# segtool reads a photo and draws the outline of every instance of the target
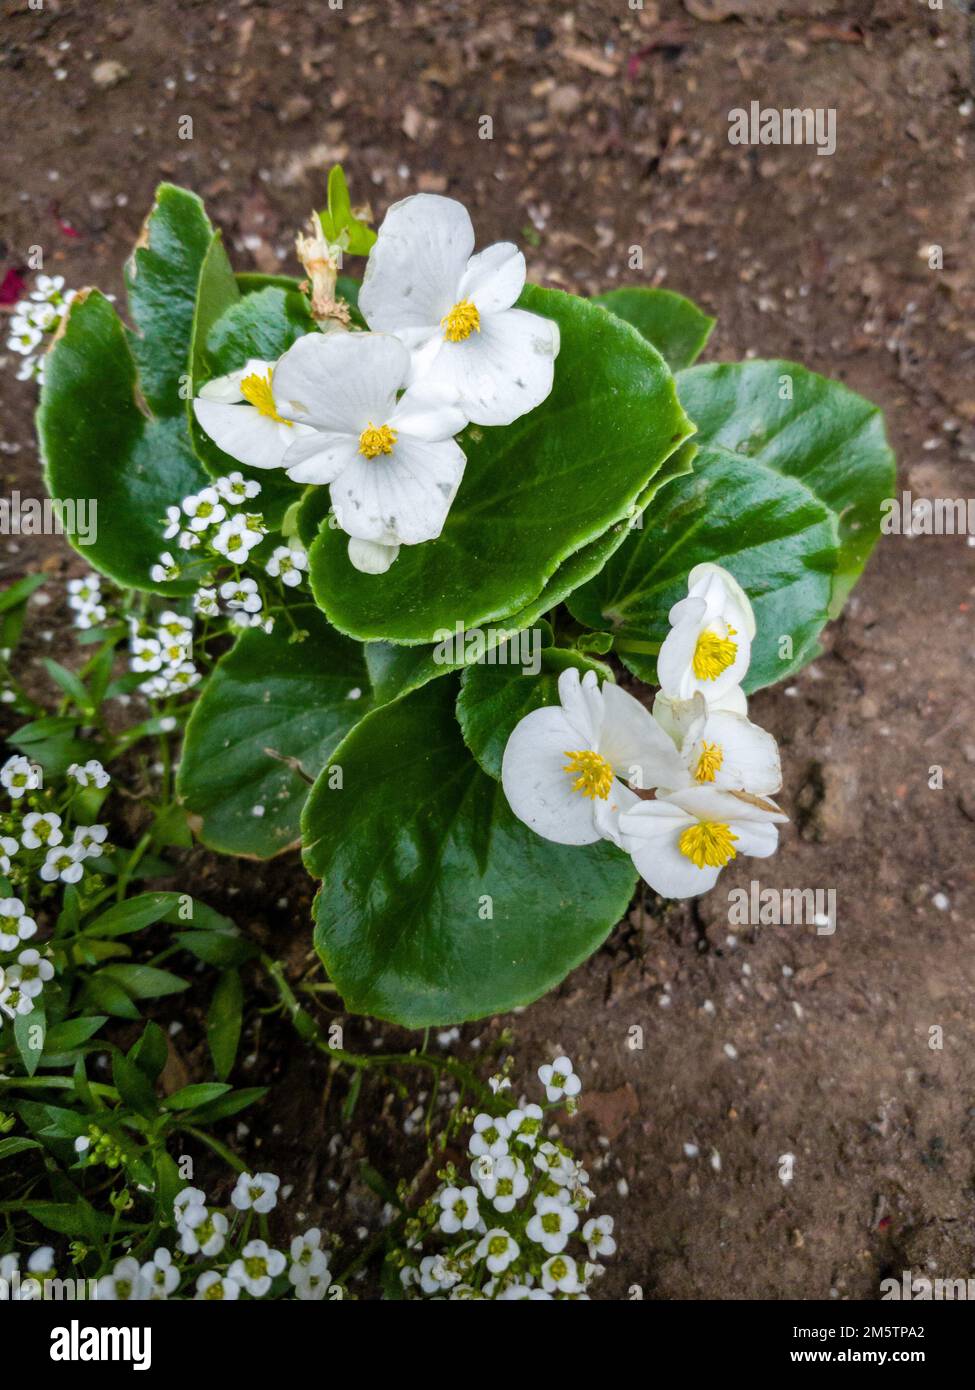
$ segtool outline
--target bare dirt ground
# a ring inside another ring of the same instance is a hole
[[[49,270],[121,294],[120,268],[162,177],[200,191],[241,269],[292,271],[292,231],[323,198],[322,170],[337,158],[375,213],[417,188],[456,195],[470,207],[480,240],[519,239],[533,279],[587,294],[620,283],[667,283],[719,316],[708,357],[786,356],[844,380],[885,407],[903,487],[928,498],[971,495],[975,404],[971,19],[950,0],[939,10],[913,0],[646,0],[641,11],[620,0],[559,4],[344,2],[91,4],[2,0],[1,267],[23,265],[27,246],[43,244]],[[601,1293],[623,1298],[634,1284],[649,1298],[876,1298],[882,1274],[907,1268],[966,1278],[975,1266],[975,1033],[973,633],[975,552],[962,536],[885,540],[821,657],[790,686],[761,693],[753,714],[781,740],[791,823],[777,857],[760,865],[762,886],[836,889],[837,932],[825,937],[806,927],[731,928],[726,890],[750,881],[747,864],[698,904],[636,906],[605,947],[555,993],[517,1016],[465,1027],[454,1050],[474,1059],[503,1025],[514,1029],[521,1076],[564,1047],[588,1083],[588,1101],[571,1132],[621,1240]],[[237,1142],[292,1181],[304,1210],[345,1233],[376,1226],[378,1203],[359,1176],[360,1157],[394,1178],[420,1141],[403,1139],[404,1103],[369,1081],[350,1124],[339,1117],[346,1082],[309,1058],[279,1025],[250,1035],[251,1076],[278,1082],[268,1109]],[[294,858],[264,870],[198,854],[187,859],[186,879],[300,969],[308,954],[310,886]],[[835,108],[838,142],[832,158],[802,147],[745,149],[728,144],[728,111],[750,103]],[[30,387],[14,382],[11,359],[1,377],[3,487],[39,495]],[[2,539],[0,570],[10,580],[43,562],[58,577],[81,566],[55,539],[40,551]],[[394,1030],[345,1019],[348,1047],[401,1044]],[[40,609],[35,654],[58,653],[65,613]],[[200,1021],[190,1000],[176,1064],[192,1071]],[[644,248],[643,276],[626,268],[631,245]],[[179,117],[193,116],[193,140],[178,139]],[[943,269],[928,268],[932,243],[943,247]],[[943,767],[943,788],[929,786],[931,766]]]

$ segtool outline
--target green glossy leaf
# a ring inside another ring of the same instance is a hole
[[[347,182],[341,165],[334,165],[329,172],[327,191],[327,210],[319,214],[323,231],[331,243],[340,245],[352,255],[367,255],[376,240],[376,233],[366,224],[353,215]]]
[[[535,675],[516,666],[479,664],[470,666],[464,672],[456,708],[457,716],[465,742],[482,769],[493,778],[500,779],[503,753],[510,734],[518,722],[534,709],[559,703],[558,680],[563,670],[575,668],[582,672],[594,669],[601,680],[614,679],[610,668],[578,652],[550,647],[540,653],[540,671]]]
[[[68,1019],[54,1025],[47,1030],[44,1041],[44,1061],[48,1062],[53,1055],[70,1052],[91,1038],[108,1019],[103,1014],[89,1017]]]
[[[592,301],[630,324],[659,351],[673,372],[690,366],[702,351],[717,321],[702,312],[692,301],[677,293],[659,288],[623,287],[593,297]]]
[[[79,294],[71,304],[61,335],[49,352],[37,423],[48,491],[59,501],[86,499],[97,503],[97,533],[89,545],[82,544],[83,526],[66,534],[86,560],[122,586],[174,595],[193,592],[194,584],[186,579],[163,585],[150,580],[149,569],[166,547],[162,535],[166,507],[205,485],[208,477],[192,452],[182,410],[176,415],[150,419],[139,406],[135,365],[124,329],[113,307],[98,291]]]
[[[892,495],[895,479],[895,462],[885,434],[882,412],[872,403],[840,384],[788,361],[755,361],[699,366],[679,374],[678,385],[683,404],[698,425],[700,442],[713,444],[753,460],[788,477],[797,478],[828,507],[837,520],[840,542],[839,560],[833,582],[830,616],[836,616],[861,572],[878,537],[883,499]]]
[[[323,884],[316,901],[316,945],[348,1008],[413,1027],[451,1023],[499,1012],[536,1000],[600,945],[627,906],[636,878],[629,858],[607,842],[584,848],[556,846],[535,835],[512,815],[500,786],[479,769],[463,743],[454,713],[457,679],[439,680],[368,715],[335,751],[334,760],[344,773],[340,789],[321,776],[309,798],[302,821],[306,866]]]
[[[85,933],[101,938],[113,937],[137,931],[160,920],[177,907],[182,899],[178,893],[151,892],[135,896],[115,904],[86,925]]]
[[[227,1093],[231,1088],[223,1083],[195,1083],[184,1087],[165,1098],[162,1107],[172,1111],[196,1109],[217,1099]]]
[[[255,629],[244,632],[230,651],[217,664],[188,722],[179,776],[179,791],[189,808],[202,818],[200,837],[211,849],[266,858],[294,844],[298,840],[300,814],[310,783],[324,767],[335,747],[368,708],[368,679],[361,648],[331,629],[313,604],[293,604],[279,618],[271,635]],[[291,642],[292,620],[309,635],[301,642]]]
[[[201,201],[194,193],[164,183],[157,190],[153,208],[147,218],[140,240],[127,263],[125,276],[130,314],[135,330],[129,339],[138,369],[142,394],[155,415],[180,416],[185,406],[179,390],[186,378],[198,278],[214,233]]]
[[[101,968],[100,975],[101,979],[107,977],[119,985],[134,999],[156,998],[184,991],[188,986],[188,982],[175,974],[152,966],[141,964],[113,964]]]
[[[198,1126],[209,1125],[238,1113],[260,1100],[267,1094],[269,1087],[251,1087],[229,1092],[201,1107],[194,1114],[194,1124]]]
[[[553,391],[542,405],[506,428],[468,428],[460,439],[468,458],[463,482],[438,541],[404,548],[395,564],[383,575],[364,575],[353,569],[347,557],[347,536],[325,526],[311,549],[312,586],[317,600],[336,627],[357,638],[419,643],[435,641],[436,631],[456,625],[483,626],[533,601],[565,560],[629,514],[655,473],[693,429],[676,398],[673,380],[659,355],[631,329],[597,307],[559,292],[527,287],[519,302],[527,309],[557,319],[562,337]]]
[[[758,628],[745,688],[752,691],[782,678],[810,658],[828,614],[833,567],[836,561],[836,525],[828,508],[797,478],[788,478],[757,461],[706,447],[697,455],[693,474],[674,483],[665,491],[641,530],[635,530],[598,576],[570,597],[567,604],[576,619],[594,628],[607,628],[616,635],[616,651],[632,672],[645,681],[656,680],[655,653],[668,632],[668,609],[686,594],[686,576],[696,564],[709,560],[723,565],[739,580],[752,601]],[[791,639],[791,653],[779,643],[784,636]]]
[[[223,972],[214,991],[207,1017],[207,1037],[216,1075],[224,1081],[232,1069],[236,1055],[242,1028],[244,994],[239,972],[235,969],[228,969]],[[214,1097],[206,1096],[205,1101]]]

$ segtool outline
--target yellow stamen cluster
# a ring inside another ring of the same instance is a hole
[[[730,625],[727,629],[728,637],[721,637],[712,630],[705,630],[698,638],[692,661],[692,667],[695,677],[700,680],[715,680],[736,661],[738,645],[730,639],[738,634]]]
[[[564,767],[564,772],[578,775],[572,786],[573,790],[581,792],[584,797],[591,799],[597,798],[604,799],[608,798],[614,778],[613,768],[606,759],[597,753],[589,750],[565,750],[565,754],[570,760]]]
[[[359,441],[359,452],[368,459],[373,459],[382,454],[387,455],[391,454],[397,438],[397,432],[387,424],[376,427],[370,422],[366,429],[362,431]]]
[[[240,381],[240,390],[245,399],[258,410],[261,415],[280,423],[291,427],[293,422],[285,419],[278,413],[272,390],[272,369],[269,369],[265,378],[254,372]]]
[[[701,821],[687,828],[681,834],[678,842],[680,851],[699,868],[708,867],[722,868],[736,856],[734,845],[738,837],[732,833],[729,826],[723,823]]]
[[[470,300],[461,300],[440,320],[445,338],[452,343],[467,340],[472,331],[480,332],[480,316],[477,307]]]
[[[714,782],[716,774],[720,769],[723,763],[723,752],[719,744],[703,741],[701,747],[701,751],[693,774],[696,781],[701,782]]]

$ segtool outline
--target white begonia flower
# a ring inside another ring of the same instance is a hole
[[[226,454],[240,462],[259,469],[280,468],[285,453],[295,440],[309,431],[283,412],[274,363],[260,359],[250,359],[243,368],[207,383],[194,401],[194,412],[201,427]],[[216,492],[229,502],[236,503],[250,497],[245,485],[237,492],[244,479],[236,473],[216,482]]]
[[[472,1166],[472,1173],[486,1199],[491,1202],[496,1210],[503,1213],[512,1211],[518,1200],[527,1192],[530,1185],[523,1161],[507,1154],[495,1159],[489,1155],[481,1155]]]
[[[16,984],[28,997],[35,998],[42,992],[44,984],[50,981],[54,976],[54,967],[51,961],[44,957],[34,948],[27,948],[19,953],[16,964],[7,971],[6,982],[10,984]]]
[[[300,483],[329,484],[332,508],[339,526],[351,537],[388,546],[421,543],[438,537],[463,476],[466,458],[453,436],[465,426],[465,415],[446,393],[435,391],[425,382],[396,397],[406,383],[411,358],[401,342],[389,335],[334,333],[315,333],[298,340],[281,358],[275,371],[275,386],[289,414],[313,427],[312,432],[294,443],[283,459],[289,477]]]
[[[680,750],[691,724],[700,716],[700,703],[696,696],[686,699],[673,699],[659,690],[655,694],[652,710],[653,716]],[[748,701],[741,686],[734,686],[719,696],[706,699],[706,708],[713,713],[731,713],[747,717]]]
[[[756,626],[751,604],[738,582],[724,569],[709,562],[696,566],[687,577],[688,596],[674,605],[669,614],[671,629],[663,643],[657,658],[657,673],[662,691],[671,699],[688,700],[698,690],[713,704],[742,682],[749,665],[752,640],[755,636]]]
[[[245,563],[251,550],[257,546],[264,538],[264,530],[260,529],[258,523],[242,513],[238,513],[222,523],[211,542],[214,550],[223,555],[232,563],[241,564]]]
[[[77,825],[74,830],[73,840],[82,857],[86,859],[100,856],[102,852],[102,847],[108,836],[108,826],[95,824],[91,826]]]
[[[242,473],[237,471],[216,480],[214,486],[221,497],[227,502],[233,505],[238,505],[259,495],[261,491],[261,483],[251,479],[245,479]]]
[[[46,882],[55,882],[59,880],[65,883],[76,883],[82,878],[83,872],[82,859],[85,857],[78,846],[72,844],[49,849],[44,863],[39,871],[40,878]]]
[[[551,1254],[556,1254],[564,1250],[570,1236],[578,1226],[578,1216],[572,1208],[555,1197],[540,1195],[535,1199],[535,1213],[527,1223],[526,1233],[530,1239]]]
[[[7,791],[11,798],[17,800],[27,792],[37,789],[42,785],[42,774],[40,768],[31,763],[25,756],[18,754],[8,759],[0,770],[0,782]]]
[[[219,615],[219,607],[216,589],[202,587],[195,593],[193,603],[194,611],[202,616],[209,617]]]
[[[596,1218],[590,1218],[584,1225],[582,1229],[582,1236],[588,1247],[590,1257],[593,1261],[599,1256],[611,1256],[617,1249],[616,1242],[612,1235],[614,1227],[614,1219],[607,1215]]]
[[[685,722],[686,731],[678,747],[685,774],[675,786],[660,785],[662,794],[698,785],[709,785],[718,789],[742,791],[761,796],[774,795],[782,786],[781,767],[777,744],[773,736],[740,714],[711,709],[703,696],[698,691],[690,702],[692,718]]]
[[[61,817],[53,812],[35,813],[27,814],[23,819],[21,841],[24,848],[35,849],[46,845],[51,847],[61,844],[64,835],[61,829]]]
[[[470,1230],[477,1226],[479,1220],[478,1193],[476,1187],[469,1185],[461,1189],[450,1185],[438,1194],[437,1200],[441,1208],[438,1227],[446,1234],[453,1234],[461,1230]]]
[[[12,860],[20,848],[19,842],[11,836],[0,836],[0,874],[6,875],[10,870]]]
[[[240,610],[249,614],[259,612],[262,607],[262,600],[258,590],[258,585],[253,578],[248,577],[241,580],[224,582],[220,589],[220,596],[226,603],[229,610]]]
[[[473,256],[475,236],[470,216],[461,203],[438,195],[418,193],[393,205],[388,211],[368,260],[359,297],[359,308],[372,329],[394,334],[411,350],[411,382],[423,379],[453,392],[469,420],[479,425],[506,425],[539,405],[552,391],[555,359],[560,345],[558,325],[554,321],[513,307],[525,284],[525,257],[512,243],[499,243]]]
[[[0,949],[9,951],[15,949],[21,941],[28,940],[37,933],[37,925],[33,918],[27,915],[22,901],[18,898],[0,899]]]
[[[268,1246],[264,1240],[251,1240],[243,1248],[240,1258],[232,1262],[228,1270],[228,1277],[245,1289],[252,1297],[261,1298],[271,1289],[272,1279],[283,1271],[287,1262],[283,1253]]]
[[[560,1055],[550,1064],[545,1064],[538,1069],[538,1075],[545,1089],[548,1101],[553,1103],[564,1097],[575,1097],[581,1090],[581,1080],[574,1072],[571,1060],[566,1056]]]
[[[265,567],[268,574],[272,577],[280,577],[282,583],[289,587],[295,587],[301,583],[302,572],[307,571],[309,563],[307,553],[300,545],[290,544],[277,547],[273,552]]]
[[[400,545],[389,546],[370,541],[350,538],[348,544],[348,553],[349,559],[354,568],[361,572],[369,574],[381,574],[386,572],[399,556]]]
[[[215,487],[210,486],[205,488],[198,493],[184,498],[181,505],[183,513],[190,518],[189,529],[195,533],[200,533],[220,523],[226,518],[227,512]]]
[[[171,1252],[164,1247],[160,1247],[154,1253],[151,1261],[144,1263],[141,1268],[142,1279],[149,1299],[163,1301],[178,1287],[180,1280],[179,1269],[173,1264]]]
[[[211,1258],[221,1253],[226,1242],[226,1236],[229,1226],[227,1218],[220,1212],[203,1209],[202,1219],[196,1220],[200,1213],[199,1207],[191,1206],[185,1210],[183,1220],[180,1224],[180,1249],[187,1254],[201,1254],[206,1257]]]
[[[478,1258],[485,1259],[489,1270],[494,1274],[502,1274],[518,1256],[521,1250],[513,1237],[501,1228],[492,1228],[486,1232],[476,1248]]]
[[[231,1203],[237,1210],[244,1211],[251,1209],[260,1214],[269,1213],[277,1204],[277,1194],[281,1179],[270,1172],[259,1172],[254,1174],[244,1173],[239,1175],[236,1185],[231,1195]]]
[[[468,1144],[469,1153],[476,1157],[488,1154],[493,1160],[508,1153],[508,1127],[505,1119],[482,1113],[475,1117],[473,1125],[474,1132]]]
[[[574,666],[560,673],[558,685],[560,706],[545,706],[526,715],[511,732],[502,759],[502,785],[513,813],[537,833],[556,843],[584,845],[606,837],[619,844],[618,815],[640,799],[619,778],[625,778],[645,789],[682,776],[683,768],[672,742],[639,701],[607,680],[600,689],[595,671],[587,671],[583,678]]]
[[[525,1144],[529,1148],[534,1148],[541,1130],[543,1119],[543,1112],[540,1106],[531,1102],[509,1112],[506,1119],[509,1131],[509,1144],[516,1142]]]
[[[637,870],[654,891],[667,898],[692,897],[712,889],[723,868],[739,854],[765,858],[774,853],[778,842],[778,825],[789,820],[775,803],[747,793],[714,789],[708,785],[699,785],[649,801],[643,801],[619,818],[624,847],[631,855]]]
[[[579,1278],[576,1261],[573,1257],[557,1254],[545,1262],[542,1267],[543,1290],[549,1293],[559,1292],[571,1294],[581,1292],[584,1286]]]
[[[67,771],[67,776],[74,780],[82,787],[94,786],[100,790],[110,784],[110,776],[98,759],[91,759],[83,765],[75,763],[70,766]]]
[[[221,1277],[217,1270],[208,1270],[199,1276],[196,1286],[195,1300],[212,1301],[233,1301],[239,1298],[240,1286],[235,1280],[225,1276]]]
[[[103,1276],[98,1282],[96,1288],[96,1296],[98,1300],[119,1301],[145,1301],[148,1293],[139,1263],[134,1257],[128,1256],[116,1262],[111,1275]]]
[[[169,582],[179,577],[180,569],[171,552],[167,551],[161,554],[158,562],[150,568],[150,578],[157,583]]]

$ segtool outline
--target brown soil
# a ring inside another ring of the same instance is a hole
[[[644,281],[689,292],[720,319],[708,356],[786,355],[845,381],[885,407],[904,485],[920,496],[957,497],[971,491],[975,282],[963,240],[975,203],[967,18],[948,0],[942,11],[908,0],[646,0],[642,12],[605,0],[570,5],[349,0],[337,11],[321,3],[82,3],[4,0],[0,258],[5,269],[40,242],[50,271],[121,294],[120,269],[161,177],[199,190],[241,269],[290,270],[291,231],[322,198],[322,170],[337,158],[376,212],[417,188],[450,193],[469,204],[481,243],[514,236],[526,244],[531,278],[585,293],[641,279],[626,267],[631,245],[644,247]],[[754,715],[781,739],[791,824],[777,858],[760,865],[763,886],[836,889],[837,933],[773,926],[732,934],[725,889],[749,883],[748,864],[698,904],[637,907],[604,948],[554,994],[515,1017],[465,1027],[455,1050],[475,1059],[504,1024],[514,1028],[520,1077],[564,1047],[589,1085],[584,1115],[571,1128],[605,1208],[617,1217],[621,1247],[602,1290],[620,1298],[635,1284],[650,1298],[874,1298],[886,1269],[968,1276],[975,1258],[973,855],[972,613],[975,551],[957,537],[886,540],[817,662],[791,684],[756,697]],[[377,1224],[378,1203],[358,1174],[361,1156],[394,1179],[423,1145],[401,1135],[409,1106],[370,1079],[348,1124],[339,1115],[345,1079],[326,1092],[327,1074],[280,1025],[264,1025],[239,1076],[278,1082],[241,1147],[295,1183],[295,1203],[348,1236]],[[293,858],[265,870],[193,853],[187,883],[256,931],[298,970],[308,952],[310,886]],[[741,149],[727,143],[728,111],[757,99],[764,105],[836,108],[838,149],[827,159],[806,148]],[[15,382],[9,360],[2,388],[4,488],[37,495],[31,388]],[[10,580],[41,562],[62,577],[80,566],[55,540],[38,549],[4,540],[0,568]],[[59,650],[63,613],[39,610],[33,659]],[[346,1046],[402,1043],[393,1030],[346,1019]],[[178,1047],[192,1072],[200,1023],[191,1001]],[[928,269],[928,244],[944,247],[944,269]],[[107,60],[121,65],[107,86],[95,74]],[[494,117],[494,139],[477,138],[482,115]],[[176,136],[183,114],[193,115],[194,139]],[[779,1178],[784,1154],[796,1157],[792,1182]],[[928,787],[932,765],[943,767],[943,789]]]

